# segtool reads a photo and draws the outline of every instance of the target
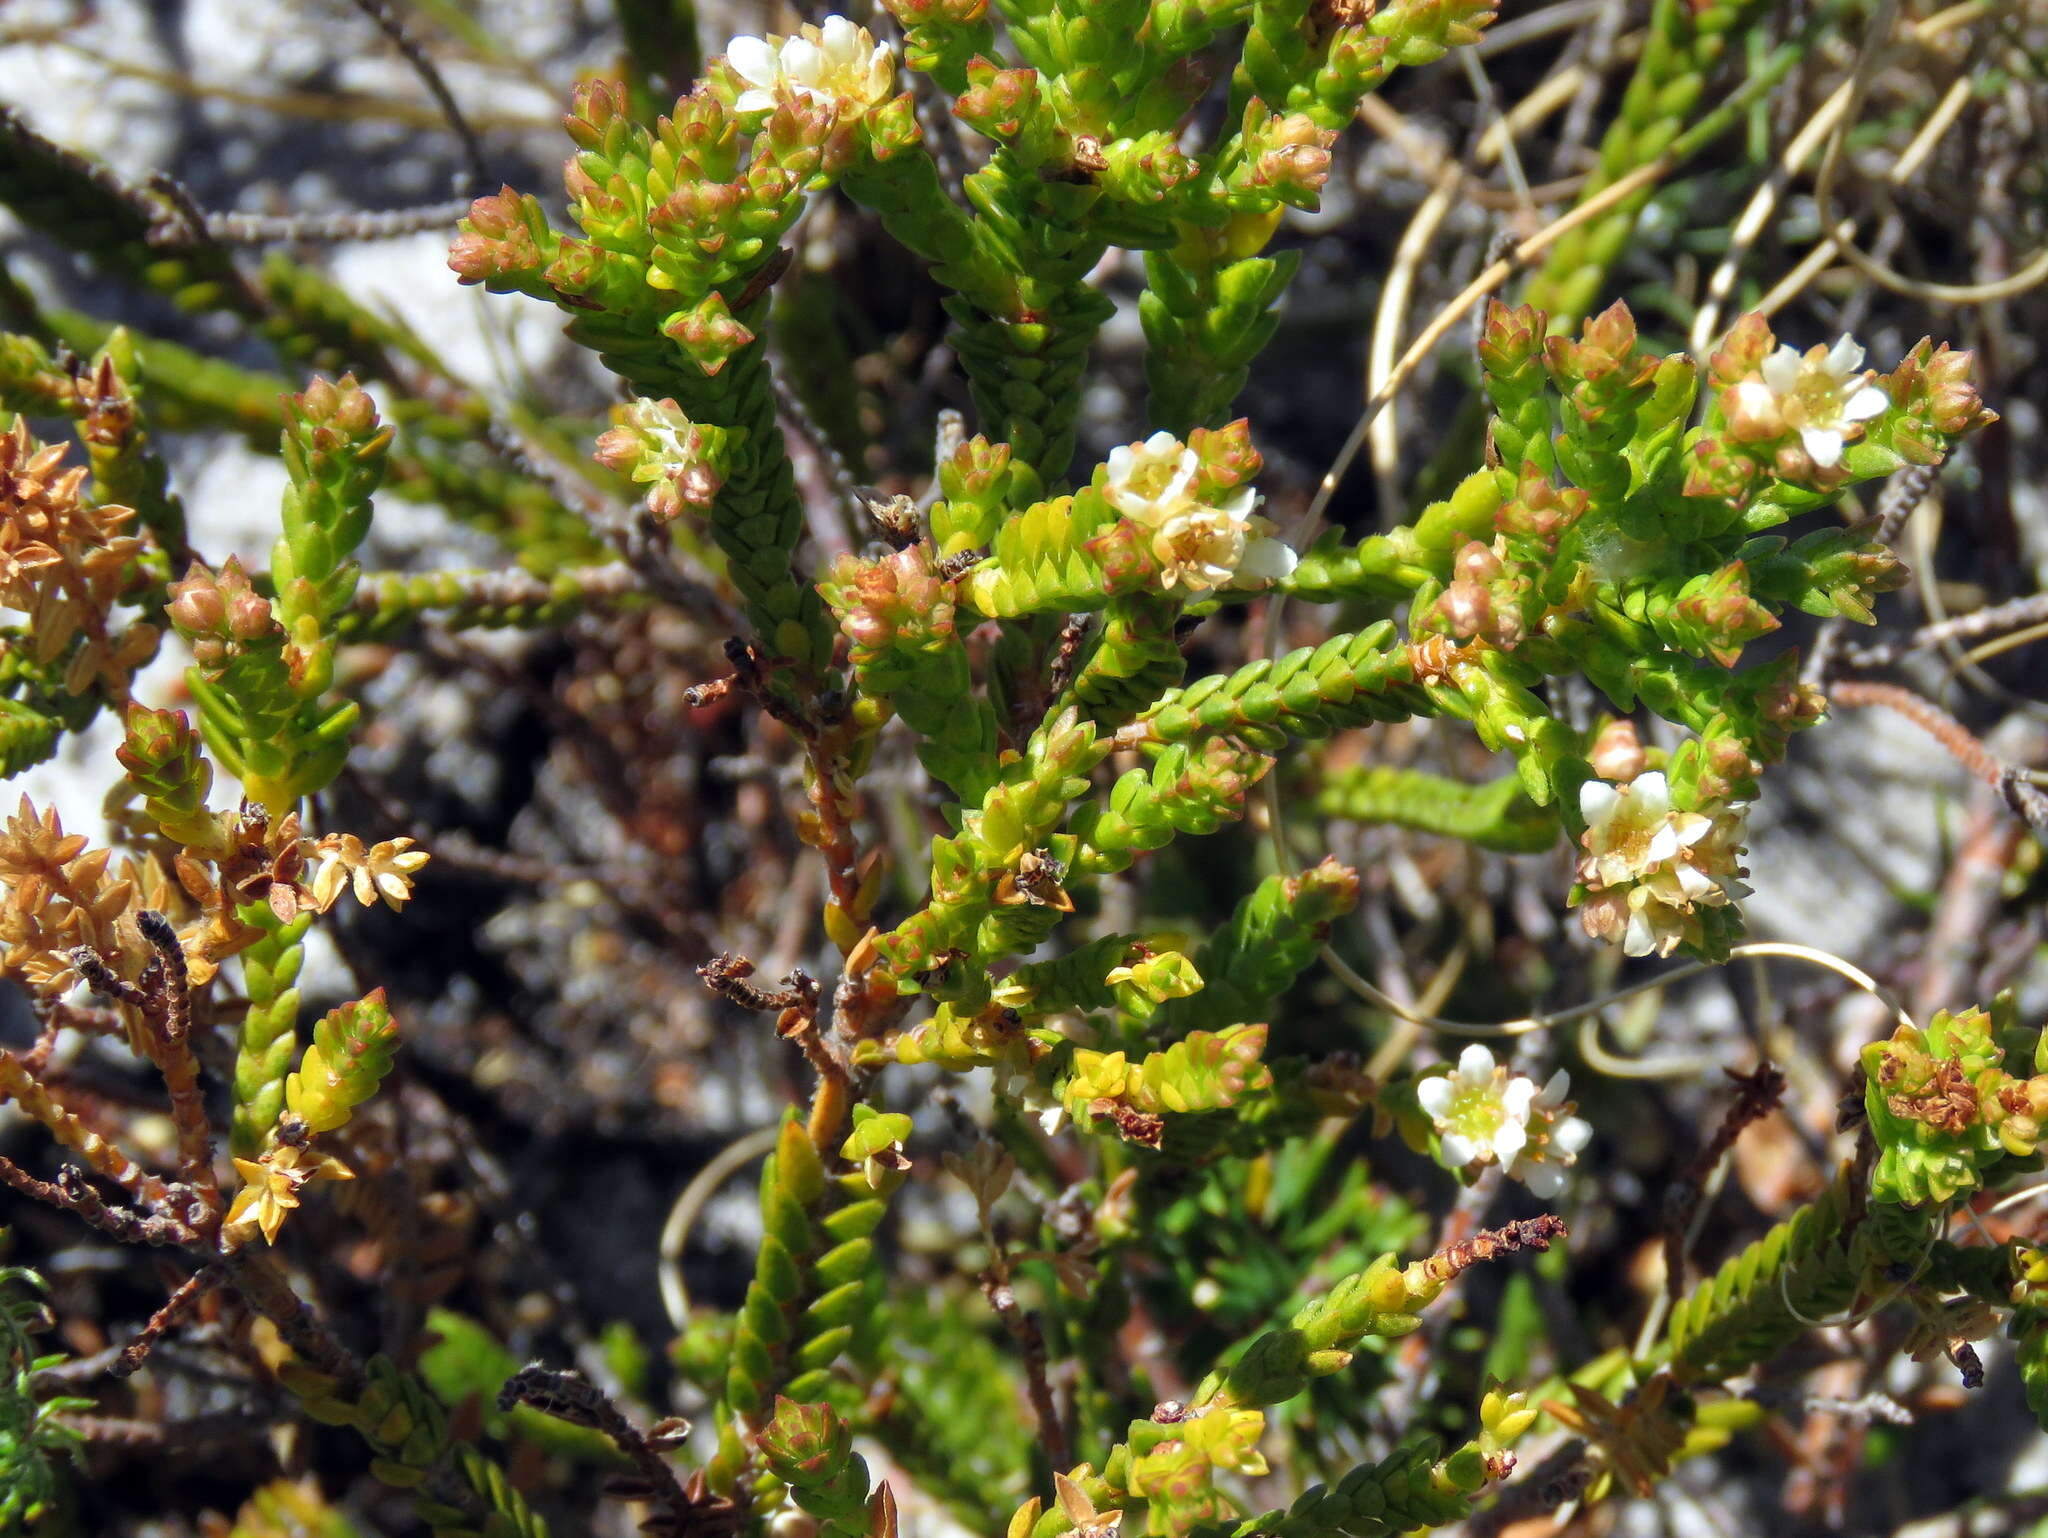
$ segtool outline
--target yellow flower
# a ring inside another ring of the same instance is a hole
[[[391,908],[400,909],[411,896],[413,874],[431,858],[426,851],[413,849],[414,840],[403,837],[378,843],[366,849],[358,836],[329,834],[314,847],[318,863],[312,883],[314,906],[324,913],[335,903],[345,886],[352,885],[357,899],[364,906],[373,905],[380,897]]]
[[[234,1159],[234,1165],[244,1184],[232,1204],[223,1225],[223,1237],[235,1247],[250,1242],[259,1230],[266,1241],[274,1244],[287,1212],[298,1207],[300,1188],[323,1179],[337,1180],[354,1179],[353,1172],[338,1160],[314,1154],[305,1144],[285,1144],[267,1150],[258,1160]]]

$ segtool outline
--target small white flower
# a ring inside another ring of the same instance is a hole
[[[1672,807],[1668,783],[1661,771],[1643,773],[1624,785],[1590,779],[1581,787],[1580,810],[1588,826],[1582,842],[1588,853],[1579,866],[1582,878],[1595,887],[1615,886],[1645,877],[1662,868],[1711,831],[1712,820],[1695,813],[1675,813]]]
[[[1415,1086],[1420,1107],[1430,1115],[1438,1133],[1441,1161],[1449,1168],[1463,1168],[1474,1163],[1512,1162],[1527,1142],[1527,1118],[1535,1098],[1536,1086],[1524,1076],[1509,1076],[1485,1046],[1475,1043],[1465,1048],[1451,1074],[1426,1077]]]
[[[1199,457],[1171,434],[1161,431],[1141,443],[1113,448],[1107,460],[1103,496],[1117,512],[1151,533],[1150,547],[1161,568],[1161,582],[1169,591],[1179,585],[1193,592],[1282,578],[1293,571],[1298,557],[1285,543],[1270,536],[1271,523],[1255,514],[1258,498],[1252,487],[1241,487],[1214,505],[1197,500],[1196,487],[1202,466]]]
[[[1571,1114],[1576,1107],[1566,1099],[1570,1076],[1559,1068],[1540,1089],[1532,1078],[1499,1066],[1486,1046],[1474,1044],[1464,1049],[1450,1074],[1423,1078],[1416,1086],[1417,1100],[1437,1128],[1441,1163],[1458,1170],[1476,1163],[1499,1163],[1507,1177],[1523,1181],[1537,1196],[1552,1197],[1563,1188],[1564,1173],[1591,1139],[1591,1125]]]
[[[1760,364],[1757,375],[1735,385],[1730,414],[1798,433],[1805,452],[1822,469],[1832,469],[1840,463],[1846,443],[1861,435],[1861,424],[1882,414],[1891,405],[1883,390],[1863,375],[1864,349],[1845,333],[1830,347],[1815,346],[1803,354],[1785,344]]]
[[[1578,873],[1591,894],[1580,913],[1588,935],[1620,942],[1628,956],[1669,955],[1679,944],[1699,938],[1698,908],[1723,906],[1748,894],[1739,862],[1747,803],[1732,803],[1713,812],[1681,812],[1672,807],[1668,782],[1662,772],[1647,772],[1624,785],[1592,779],[1581,787],[1580,808],[1587,825]]]
[[[1506,1174],[1524,1182],[1534,1194],[1545,1199],[1556,1196],[1563,1188],[1566,1172],[1590,1141],[1593,1130],[1590,1123],[1572,1114],[1576,1105],[1565,1098],[1569,1089],[1568,1071],[1558,1068],[1534,1098],[1528,1122],[1528,1140],[1518,1159],[1506,1165]]]
[[[797,34],[784,38],[734,37],[726,51],[726,62],[747,87],[735,99],[734,110],[741,114],[773,109],[785,95],[827,103],[844,112],[863,112],[888,98],[894,85],[894,59],[890,47],[844,17],[832,15],[821,24],[804,24]]]

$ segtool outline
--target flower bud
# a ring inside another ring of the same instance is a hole
[[[1491,629],[1494,617],[1491,598],[1486,588],[1471,580],[1461,579],[1452,583],[1438,599],[1436,609],[1453,634],[1461,638],[1469,638],[1481,635]]]
[[[194,563],[183,580],[169,584],[170,601],[165,611],[180,633],[188,638],[214,633],[224,625],[226,613],[225,602],[210,572],[202,564]]]
[[[1626,718],[1609,722],[1599,733],[1588,756],[1593,769],[1601,778],[1617,784],[1626,784],[1635,779],[1646,768],[1647,756],[1635,724]]]
[[[1489,544],[1476,540],[1467,542],[1455,556],[1454,569],[1457,578],[1481,584],[1489,584],[1498,578],[1504,570],[1504,564]]]

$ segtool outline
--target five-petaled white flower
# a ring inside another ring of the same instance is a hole
[[[1785,344],[1761,362],[1756,374],[1735,385],[1729,407],[1730,424],[1744,437],[1762,439],[1796,431],[1806,453],[1822,470],[1839,466],[1846,443],[1862,433],[1861,424],[1882,414],[1891,404],[1883,390],[1867,378],[1862,367],[1866,351],[1845,333],[1830,347],[1816,345],[1803,354]]]
[[[1668,954],[1681,943],[1699,938],[1698,908],[1722,906],[1748,894],[1739,864],[1746,803],[1732,803],[1711,813],[1674,809],[1666,776],[1649,771],[1624,784],[1589,779],[1581,788],[1580,808],[1587,825],[1577,873],[1591,894],[1580,915],[1589,935],[1621,942],[1627,955]]]
[[[894,85],[894,60],[891,48],[843,16],[831,15],[821,24],[804,24],[796,34],[784,38],[743,36],[733,38],[726,52],[727,63],[747,87],[734,101],[734,110],[742,114],[774,108],[786,95],[836,106],[840,111],[863,112],[888,98]]]
[[[1103,496],[1115,510],[1150,533],[1150,550],[1161,567],[1161,583],[1169,590],[1180,585],[1192,592],[1280,579],[1293,571],[1297,560],[1294,550],[1271,535],[1272,524],[1254,512],[1258,499],[1254,489],[1242,486],[1214,504],[1198,500],[1195,489],[1203,465],[1194,451],[1163,430],[1142,442],[1111,450]]]
[[[1498,1065],[1489,1049],[1476,1043],[1464,1049],[1451,1073],[1422,1078],[1416,1085],[1416,1098],[1438,1131],[1440,1162],[1452,1169],[1498,1162],[1509,1177],[1523,1181],[1538,1197],[1553,1197],[1563,1188],[1564,1173],[1591,1139],[1591,1125],[1572,1114],[1575,1105],[1566,1099],[1570,1076],[1559,1068],[1540,1089],[1533,1079]]]

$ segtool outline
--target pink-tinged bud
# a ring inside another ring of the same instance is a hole
[[[1239,418],[1217,429],[1196,428],[1188,435],[1187,444],[1202,464],[1201,495],[1226,492],[1255,480],[1263,468],[1263,458],[1252,445],[1248,418]]]
[[[201,564],[195,562],[183,580],[169,584],[170,601],[166,607],[167,615],[176,629],[189,638],[212,634],[224,627],[226,616],[225,602],[211,572]]]
[[[1780,447],[1772,457],[1773,470],[1779,479],[1798,485],[1816,486],[1819,482],[1823,473],[1796,440]]]
[[[1626,304],[1619,301],[1603,313],[1585,321],[1579,341],[1560,336],[1547,337],[1544,347],[1546,365],[1561,387],[1572,390],[1576,407],[1589,419],[1595,417],[1602,406],[1620,398],[1625,393],[1648,389],[1653,380],[1660,360],[1638,350],[1636,326]]]
[[[1747,444],[1773,441],[1783,436],[1787,429],[1779,397],[1761,378],[1753,376],[1738,381],[1719,392],[1718,402],[1726,424],[1727,437],[1733,442]]]
[[[582,210],[595,210],[604,206],[605,188],[584,165],[585,156],[575,155],[567,158],[563,166],[563,183],[566,196],[571,205]]]
[[[1601,778],[1616,784],[1627,784],[1642,773],[1647,763],[1647,756],[1635,724],[1626,718],[1609,722],[1598,735],[1588,755],[1591,766]]]
[[[476,283],[511,272],[528,271],[542,264],[542,256],[520,195],[507,185],[500,192],[475,199],[461,232],[451,245],[447,264],[463,282]]]
[[[573,303],[569,297],[586,293],[598,287],[604,279],[605,256],[602,250],[588,242],[575,239],[564,239],[555,260],[547,266],[543,276],[548,286],[555,291],[558,302]],[[583,302],[581,308],[599,308],[595,303]]]
[[[1510,307],[1497,298],[1490,299],[1479,348],[1481,363],[1488,373],[1500,378],[1512,377],[1534,360],[1540,350],[1547,325],[1547,315],[1531,306]]]
[[[502,238],[524,229],[519,214],[518,193],[508,184],[501,186],[499,193],[480,196],[472,202],[467,221],[471,229],[478,235],[494,238]]]
[[[333,416],[340,401],[335,386],[325,378],[317,376],[292,400],[299,414],[310,422],[322,422]]]
[[[647,498],[648,511],[658,522],[668,523],[688,512],[704,513],[709,511],[724,483],[723,476],[711,465],[701,461],[684,466],[655,483]]]
[[[626,93],[622,82],[607,77],[596,77],[578,83],[572,92],[571,111],[564,119],[564,127],[574,142],[585,150],[595,150],[603,145],[608,127],[614,123],[627,121]]]
[[[1561,537],[1584,513],[1589,503],[1585,491],[1574,487],[1559,488],[1551,484],[1546,475],[1530,461],[1524,463],[1515,498],[1496,512],[1496,529],[1510,540],[1528,543],[1553,554]]]
[[[1023,116],[1036,101],[1038,90],[1037,71],[1029,69],[1002,69],[979,55],[966,66],[970,88],[954,104],[954,114],[964,123],[990,138],[1007,139],[1018,133]]]
[[[1113,597],[1156,587],[1160,566],[1152,548],[1151,531],[1131,519],[1120,519],[1085,544],[1086,553],[1102,568],[1105,591]]]
[[[1453,634],[1461,638],[1470,638],[1484,634],[1492,628],[1494,615],[1491,598],[1486,588],[1476,582],[1462,579],[1452,583],[1437,599],[1436,609]]]
[[[239,595],[233,599],[228,608],[227,626],[231,639],[241,642],[254,641],[281,632],[269,601],[252,592]]]
[[[1730,448],[1722,439],[1711,436],[1699,440],[1689,456],[1683,496],[1724,500],[1739,509],[1749,501],[1761,472],[1755,462]]]
[[[1742,744],[1729,737],[1709,737],[1702,741],[1704,765],[1697,778],[1696,795],[1702,803],[1734,799],[1750,791],[1760,767]]]
[[[1737,560],[1687,586],[1696,589],[1673,605],[1673,617],[1690,632],[1709,657],[1724,667],[1734,667],[1746,643],[1779,628],[1779,621],[1749,594],[1745,564]]]
[[[1589,937],[1610,943],[1620,943],[1628,928],[1629,916],[1626,889],[1597,892],[1588,897],[1579,909],[1582,926]]]
[[[1500,558],[1488,544],[1475,540],[1467,542],[1455,556],[1454,570],[1458,578],[1481,584],[1489,584],[1502,574],[1504,565]]]
[[[754,333],[730,314],[722,294],[715,290],[693,308],[673,314],[661,329],[675,340],[707,376],[716,376],[733,354],[754,341]]]
[[[1259,158],[1256,179],[1259,183],[1272,187],[1290,202],[1313,202],[1319,199],[1330,172],[1331,156],[1328,150],[1306,146],[1297,146],[1269,152]]]
[[[917,544],[873,562],[843,554],[836,563],[825,594],[852,646],[855,665],[869,665],[891,647],[926,646],[954,635],[955,614],[950,585],[934,572],[930,548]]]
[[[866,125],[871,152],[877,162],[885,162],[923,142],[922,130],[916,119],[914,96],[905,92],[868,115]]]
[[[1638,333],[1632,314],[1626,302],[1617,300],[1609,309],[1585,321],[1582,328],[1581,349],[1596,351],[1613,360],[1624,360],[1632,356],[1637,347]]]
[[[1784,682],[1766,692],[1762,700],[1762,710],[1766,719],[1788,725],[1796,729],[1817,722],[1825,716],[1827,707],[1825,696],[1814,686],[1796,682]]]
[[[641,434],[633,428],[622,424],[608,429],[597,438],[593,451],[593,459],[607,468],[622,473],[629,473],[637,464],[641,455],[643,440]],[[664,400],[663,406],[674,404]]]
[[[1773,353],[1777,345],[1776,338],[1763,315],[1751,312],[1740,317],[1709,362],[1709,374],[1717,384],[1727,387],[1756,373],[1765,359]]]
[[[1996,414],[1985,409],[1972,379],[1975,361],[1973,352],[1952,350],[1945,344],[1935,349],[1924,337],[1881,383],[1887,396],[1916,426],[1952,437],[1996,421]]]
[[[960,444],[951,457],[949,468],[952,476],[956,478],[958,489],[948,488],[949,495],[978,497],[990,491],[1007,473],[1012,451],[1007,443],[994,443],[978,435]]]

